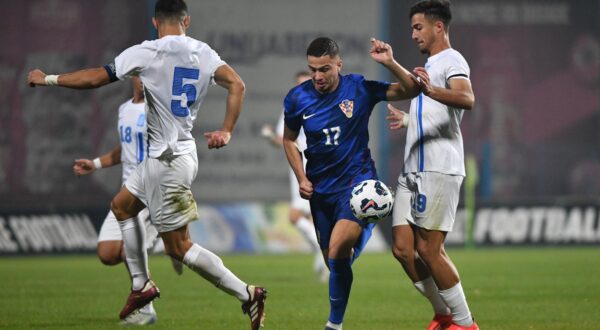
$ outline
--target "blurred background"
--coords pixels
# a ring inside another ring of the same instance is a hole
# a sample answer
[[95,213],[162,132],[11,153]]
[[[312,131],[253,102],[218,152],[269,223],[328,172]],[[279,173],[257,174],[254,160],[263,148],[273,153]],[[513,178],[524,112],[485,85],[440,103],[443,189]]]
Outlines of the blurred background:
[[[464,114],[462,125],[468,171],[455,229],[447,239],[457,245],[600,244],[599,205],[600,173],[600,0],[504,1],[454,0],[450,35],[452,44],[469,62],[476,103],[474,110]],[[157,36],[150,22],[154,6],[153,0],[32,0],[20,1],[0,0],[5,15],[0,22],[0,36],[4,43],[0,50],[0,254],[28,254],[94,251],[97,232],[120,185],[121,167],[103,169],[87,177],[76,178],[71,171],[74,158],[95,158],[118,145],[117,107],[131,96],[130,82],[122,81],[94,91],[81,91],[53,88],[29,88],[25,83],[27,72],[37,67],[48,73],[59,73],[108,64],[125,48]],[[192,225],[192,235],[201,245],[218,252],[272,253],[310,250],[288,221],[288,166],[282,149],[273,148],[260,134],[262,124],[275,124],[282,110],[282,100],[293,84],[295,72],[306,69],[305,48],[317,36],[330,36],[340,44],[345,73],[360,73],[371,79],[392,80],[385,70],[371,60],[368,53],[370,36],[386,40],[392,45],[396,59],[409,70],[426,62],[412,41],[408,13],[413,1],[306,0],[302,1],[252,0],[188,1],[192,24],[187,34],[211,45],[243,78],[247,87],[244,109],[228,148],[208,151],[201,133],[220,127],[225,111],[224,89],[212,87],[194,126],[200,165],[193,188],[201,219]],[[371,119],[371,146],[381,179],[393,188],[403,165],[405,131],[389,132],[385,120],[385,104],[381,103]],[[368,246],[371,250],[387,251],[390,221],[383,222]],[[396,104],[407,111],[408,101]]]

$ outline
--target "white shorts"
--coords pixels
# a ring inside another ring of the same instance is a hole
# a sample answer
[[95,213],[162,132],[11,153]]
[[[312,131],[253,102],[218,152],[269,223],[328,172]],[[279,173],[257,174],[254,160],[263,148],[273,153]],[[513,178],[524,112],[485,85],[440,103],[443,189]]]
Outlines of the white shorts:
[[[107,241],[122,241],[122,234],[118,224],[118,222],[113,212],[109,211],[101,227],[98,237],[98,242]],[[151,223],[148,209],[146,208],[139,212],[137,217],[144,226],[143,227],[145,232],[146,242],[146,248],[149,249],[153,246],[155,242],[158,237],[158,233],[155,227]]]
[[418,172],[399,176],[395,198],[395,202],[393,212],[393,226],[403,225],[407,225],[409,222],[424,229],[448,232],[452,230],[454,222],[460,194],[460,187],[463,180],[463,176],[441,174],[436,172]]
[[307,215],[311,214],[309,201],[301,197],[299,191],[299,186],[293,170],[289,169],[290,183],[290,189],[291,203],[290,207],[296,209],[303,211]]
[[171,155],[158,158],[148,158],[136,168],[126,181],[125,185],[128,190],[148,207],[152,221],[159,233],[172,231],[181,228],[190,222],[198,219],[197,207],[191,191],[191,185],[197,174],[198,164],[196,151],[187,154],[175,156]]

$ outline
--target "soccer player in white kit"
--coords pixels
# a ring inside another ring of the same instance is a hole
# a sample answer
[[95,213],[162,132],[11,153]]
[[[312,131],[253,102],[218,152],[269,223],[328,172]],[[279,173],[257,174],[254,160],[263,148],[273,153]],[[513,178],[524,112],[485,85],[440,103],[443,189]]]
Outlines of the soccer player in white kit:
[[123,236],[127,262],[132,276],[132,290],[120,315],[123,319],[159,296],[159,290],[149,278],[144,240],[135,217],[147,205],[153,223],[157,228],[163,240],[167,254],[178,260],[225,292],[236,297],[242,304],[242,311],[250,317],[251,328],[255,330],[261,327],[264,319],[264,303],[266,299],[266,289],[248,284],[239,279],[225,266],[219,257],[191,241],[187,225],[198,218],[197,207],[190,188],[197,171],[198,164],[195,142],[191,132],[193,124],[210,84],[215,83],[227,90],[226,112],[222,129],[204,134],[209,149],[225,147],[228,143],[242,106],[245,89],[244,83],[236,72],[228,65],[205,43],[186,36],[185,32],[191,22],[184,0],[157,0],[155,7],[155,14],[152,21],[158,32],[159,39],[132,46],[116,57],[114,63],[105,66],[59,75],[48,75],[37,69],[28,73],[28,84],[33,85],[55,85],[72,88],[96,88],[117,80],[139,75],[144,86],[149,142],[149,157],[132,173],[121,190],[112,200],[111,207],[118,221]]
[[465,174],[463,145],[460,124],[464,111],[472,109],[474,102],[474,95],[469,78],[469,66],[461,54],[450,46],[448,31],[451,18],[450,3],[443,0],[425,0],[414,5],[410,12],[412,35],[421,52],[429,56],[424,68],[415,68],[414,73],[418,78],[423,93],[412,100],[409,115],[389,105],[391,129],[408,126],[406,142],[404,170],[399,179],[393,216],[393,252],[418,291],[428,298],[436,314],[427,329],[468,329],[479,329],[470,312],[457,270],[444,249],[444,241],[447,233],[452,230],[460,193],[460,188]]
[[[321,251],[316,235],[310,209],[310,204],[308,200],[302,198],[299,193],[299,187],[293,170],[289,168],[290,194],[291,198],[289,214],[289,220],[300,232],[315,254],[313,269],[318,276],[321,282],[326,282],[329,278],[329,271]],[[274,132],[271,125],[264,125],[262,129],[262,135],[266,138],[274,145],[278,147],[283,147],[284,120],[284,116],[282,111]],[[301,128],[296,143],[298,149],[302,154],[306,149],[306,138]],[[307,80],[311,79],[310,73],[306,71],[301,71],[295,74],[297,86]],[[306,158],[303,158],[304,166],[306,166]]]
[[[142,85],[139,77],[132,77],[133,97],[119,106],[118,123],[118,131],[120,139],[120,144],[112,150],[93,160],[87,159],[76,159],[72,169],[77,176],[88,175],[99,169],[122,164],[122,183],[124,184],[128,177],[147,156],[148,145],[147,139],[144,98]],[[113,212],[109,211],[101,227],[98,237],[97,254],[101,262],[106,265],[116,265],[125,260],[122,235],[116,218]],[[157,319],[156,313],[151,302],[136,313],[132,314],[124,320],[124,324],[144,325],[154,323]],[[147,208],[139,212],[137,218],[145,232],[146,244],[146,250],[152,249],[154,241],[159,237],[157,231],[150,221]],[[182,264],[178,264],[176,270],[180,274]]]

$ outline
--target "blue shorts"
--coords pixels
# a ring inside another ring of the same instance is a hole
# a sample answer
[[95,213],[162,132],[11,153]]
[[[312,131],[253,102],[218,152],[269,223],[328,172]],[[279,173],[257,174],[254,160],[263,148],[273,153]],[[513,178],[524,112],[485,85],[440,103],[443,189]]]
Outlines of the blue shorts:
[[362,227],[362,231],[354,247],[354,251],[353,260],[358,257],[366,245],[372,233],[375,223],[370,223],[357,219],[352,213],[349,202],[351,193],[353,187],[351,187],[339,192],[331,194],[321,194],[314,192],[310,200],[310,205],[319,245],[322,250],[329,248],[331,234],[335,224],[340,220],[344,219],[356,222]]

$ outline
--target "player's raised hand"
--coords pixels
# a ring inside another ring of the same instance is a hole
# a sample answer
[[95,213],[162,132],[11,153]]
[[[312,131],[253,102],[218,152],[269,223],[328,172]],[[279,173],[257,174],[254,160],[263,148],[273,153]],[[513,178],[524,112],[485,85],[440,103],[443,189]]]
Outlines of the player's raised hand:
[[418,86],[425,95],[429,95],[433,90],[433,87],[430,82],[429,76],[425,68],[421,67],[416,67],[413,71],[414,76],[412,76],[413,79]]
[[305,179],[300,182],[299,183],[299,191],[302,198],[307,200],[311,198],[313,193],[313,187],[312,182],[305,178]]
[[371,57],[377,62],[383,64],[394,60],[393,55],[393,51],[390,45],[380,40],[371,37],[370,43],[371,41],[371,46],[370,53]]
[[34,87],[37,85],[46,85],[45,79],[46,75],[45,73],[38,69],[37,69],[30,71],[27,76],[27,83],[28,83],[30,87]]
[[408,126],[408,113],[402,111],[396,108],[390,104],[387,105],[388,111],[388,116],[386,116],[386,119],[389,123],[389,129],[395,130],[403,128]]
[[220,148],[226,146],[229,142],[231,138],[231,134],[230,132],[222,131],[214,131],[212,132],[206,132],[205,131],[204,136],[207,140],[207,144],[209,149]]
[[95,167],[92,160],[86,159],[75,159],[73,167],[73,171],[76,176],[80,176],[89,174],[95,171]]

